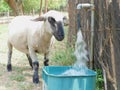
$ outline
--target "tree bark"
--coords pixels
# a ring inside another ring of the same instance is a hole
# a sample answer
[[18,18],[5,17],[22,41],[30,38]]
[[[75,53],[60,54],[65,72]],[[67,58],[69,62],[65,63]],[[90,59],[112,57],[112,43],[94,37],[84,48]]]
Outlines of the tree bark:
[[14,0],[5,0],[10,7],[13,11],[15,16],[18,15],[16,4]]
[[73,47],[75,46],[76,37],[77,33],[77,20],[76,15],[77,17],[76,10],[76,1],[75,3],[76,0],[75,1],[71,0],[68,1],[69,7],[68,5],[69,19],[69,27],[68,36],[67,43],[68,41],[68,46]]
[[10,7],[13,11],[15,16],[19,15],[19,14],[23,15],[24,13],[24,9],[23,5],[22,0],[17,1],[13,0],[5,0]]
[[44,13],[46,13],[48,8],[48,0],[45,0],[45,8]]
[[42,0],[40,0],[40,10],[39,17],[42,13]]
[[[96,66],[98,66],[98,62],[100,63],[101,67],[103,67],[104,68],[107,75],[107,90],[119,90],[120,88],[120,82],[119,75],[120,77],[119,69],[120,59],[119,61],[120,55],[119,56],[120,51],[119,46],[120,42],[119,37],[120,39],[119,35],[120,37],[119,29],[117,32],[117,28],[119,28],[120,24],[117,24],[120,22],[119,18],[120,19],[119,15],[120,13],[120,1],[116,0],[97,0],[99,1],[95,1],[95,8],[96,6],[95,14],[96,12],[95,17],[96,20],[95,27],[96,25],[95,30],[95,42],[96,40],[95,47],[95,57],[94,59],[96,63]],[[100,54],[98,53],[103,52]],[[100,41],[102,42],[99,42]]]

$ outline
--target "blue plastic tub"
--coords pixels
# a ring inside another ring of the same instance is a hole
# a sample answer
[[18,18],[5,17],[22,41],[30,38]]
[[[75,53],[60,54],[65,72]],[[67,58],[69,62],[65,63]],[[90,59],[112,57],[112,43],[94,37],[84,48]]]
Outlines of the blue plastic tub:
[[78,76],[76,75],[72,76],[74,75],[69,76],[61,75],[63,73],[67,70],[71,69],[73,67],[69,66],[45,66],[47,67],[43,67],[42,70],[42,76],[44,84],[43,85],[43,90],[95,90],[96,76],[96,72],[93,71],[89,69],[86,70],[87,74]]

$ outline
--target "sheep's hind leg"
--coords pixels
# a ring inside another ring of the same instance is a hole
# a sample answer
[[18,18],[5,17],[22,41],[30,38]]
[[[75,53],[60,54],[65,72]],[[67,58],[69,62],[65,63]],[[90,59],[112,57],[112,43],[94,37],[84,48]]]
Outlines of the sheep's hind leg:
[[7,69],[8,71],[12,71],[11,59],[12,57],[12,46],[8,41],[8,56]]
[[44,66],[48,66],[49,65],[48,62],[49,62],[48,55],[46,53],[44,56]]
[[27,57],[29,62],[29,65],[33,68],[31,56],[30,58],[30,55],[26,54]]

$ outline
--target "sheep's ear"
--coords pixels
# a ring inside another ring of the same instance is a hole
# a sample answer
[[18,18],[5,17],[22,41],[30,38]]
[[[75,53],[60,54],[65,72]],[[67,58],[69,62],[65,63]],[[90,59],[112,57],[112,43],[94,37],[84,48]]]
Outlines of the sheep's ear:
[[69,21],[67,17],[65,16],[64,15],[63,20],[64,26],[67,26],[69,23]]
[[48,17],[48,20],[51,25],[54,25],[56,22],[56,20],[52,17]]
[[46,18],[44,17],[39,17],[37,18],[36,18],[32,21],[46,21]]

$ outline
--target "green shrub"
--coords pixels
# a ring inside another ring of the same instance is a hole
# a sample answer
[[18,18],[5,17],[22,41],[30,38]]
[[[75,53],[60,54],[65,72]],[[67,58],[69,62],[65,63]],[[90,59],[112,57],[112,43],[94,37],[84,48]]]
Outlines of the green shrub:
[[75,56],[73,55],[74,51],[72,48],[65,48],[67,49],[63,49],[58,51],[57,50],[54,56],[52,58],[53,61],[60,65],[64,65],[62,66],[67,65],[72,65],[73,64],[75,60]]
[[0,12],[5,12],[11,9],[9,7],[8,5],[4,0],[0,0]]
[[96,85],[96,90],[104,90],[104,82],[102,70],[98,69],[96,70],[97,74]]

